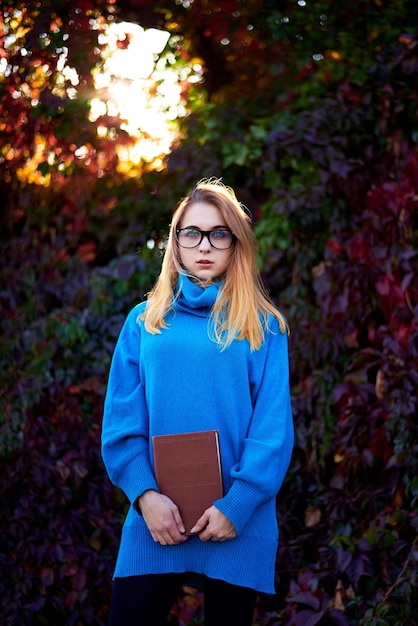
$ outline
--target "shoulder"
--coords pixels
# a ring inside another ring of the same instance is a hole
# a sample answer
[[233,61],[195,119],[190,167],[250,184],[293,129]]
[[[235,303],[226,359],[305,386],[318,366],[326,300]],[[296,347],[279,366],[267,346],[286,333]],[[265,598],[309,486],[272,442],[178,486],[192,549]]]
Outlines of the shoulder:
[[285,317],[277,310],[277,315],[270,313],[267,314],[264,321],[264,326],[266,334],[270,334],[283,336],[286,340],[289,333],[289,326],[287,321]]
[[146,307],[146,302],[141,302],[132,307],[126,316],[124,321],[123,326],[125,330],[133,330],[139,326],[143,324],[141,317]]
[[131,308],[126,316],[126,321],[130,321],[135,320],[138,316],[142,314],[146,307],[147,302],[146,301],[138,303]]
[[273,314],[269,314],[265,320],[264,340],[261,348],[265,350],[268,355],[273,353],[282,355],[283,357],[287,355],[289,347],[288,344],[288,326],[286,321],[283,317],[283,324],[281,324],[279,319]]

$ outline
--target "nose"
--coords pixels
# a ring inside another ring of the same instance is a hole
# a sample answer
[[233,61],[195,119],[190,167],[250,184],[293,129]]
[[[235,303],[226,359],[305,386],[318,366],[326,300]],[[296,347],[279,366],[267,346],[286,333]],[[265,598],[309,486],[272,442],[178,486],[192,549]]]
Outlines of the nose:
[[202,251],[210,251],[212,246],[211,246],[208,235],[203,235],[202,239],[199,245],[199,249]]

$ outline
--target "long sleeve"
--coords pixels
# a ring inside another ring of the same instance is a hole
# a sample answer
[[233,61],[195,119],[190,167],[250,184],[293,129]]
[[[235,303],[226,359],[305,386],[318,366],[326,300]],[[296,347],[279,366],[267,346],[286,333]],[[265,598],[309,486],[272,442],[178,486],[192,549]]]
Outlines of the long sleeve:
[[140,330],[136,320],[141,310],[139,306],[134,308],[128,316],[122,329],[113,354],[105,400],[102,433],[102,456],[111,481],[123,490],[132,504],[147,489],[157,489],[149,457],[148,414],[143,383],[140,378],[139,358],[140,354]]
[[215,502],[215,506],[230,519],[239,534],[250,519],[259,505],[274,497],[278,492],[286,474],[291,458],[294,440],[294,432],[291,408],[289,380],[288,348],[287,335],[280,332],[278,324],[274,324],[272,331],[266,334],[265,345],[258,353],[254,353],[254,368],[262,368],[262,376],[253,400],[253,413],[247,436],[244,441],[239,462],[231,470],[232,486],[223,498]]

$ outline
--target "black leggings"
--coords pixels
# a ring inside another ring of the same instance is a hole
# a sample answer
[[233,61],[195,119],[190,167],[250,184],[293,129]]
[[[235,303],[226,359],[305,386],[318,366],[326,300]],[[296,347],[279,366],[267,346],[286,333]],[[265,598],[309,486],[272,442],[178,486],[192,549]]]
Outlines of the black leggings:
[[[185,574],[152,574],[115,579],[108,626],[164,626],[171,608],[175,601],[185,580]],[[251,626],[257,598],[257,592],[249,588],[233,585],[220,580],[203,577],[205,626]]]

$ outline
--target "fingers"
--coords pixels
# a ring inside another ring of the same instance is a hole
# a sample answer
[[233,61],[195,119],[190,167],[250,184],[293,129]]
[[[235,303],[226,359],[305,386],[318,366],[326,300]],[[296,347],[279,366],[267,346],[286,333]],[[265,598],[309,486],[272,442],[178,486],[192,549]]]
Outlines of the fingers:
[[185,528],[184,524],[178,509],[176,505],[173,511],[172,510],[174,519],[177,528],[181,534],[184,534],[186,529]]
[[169,497],[151,490],[142,495],[139,502],[142,515],[154,541],[164,545],[173,545],[187,540],[187,536],[183,536],[184,530],[184,526],[177,507]]
[[[187,540],[188,536],[184,535],[185,530],[183,522],[177,507],[171,499],[166,496],[151,490],[146,492],[139,498],[139,505],[144,519],[154,541],[164,545],[174,545]],[[217,541],[221,542],[233,539],[236,535],[235,528],[228,518],[212,505],[202,515],[191,530],[191,534],[197,534],[202,541]]]
[[191,534],[198,534],[205,529],[209,522],[209,518],[208,511],[210,510],[206,510],[196,523],[190,531]]
[[[145,520],[154,540],[162,545],[172,545],[180,543],[188,539],[179,528],[179,525],[171,511],[169,514],[161,518],[156,518]],[[183,527],[180,517],[180,528]]]
[[[221,542],[233,539],[236,535],[235,528],[228,518],[219,511],[216,507],[213,506],[205,511],[204,515],[200,518],[194,528],[202,526],[202,530],[199,535],[200,540],[205,541],[219,541]],[[203,520],[206,523],[203,525]]]

